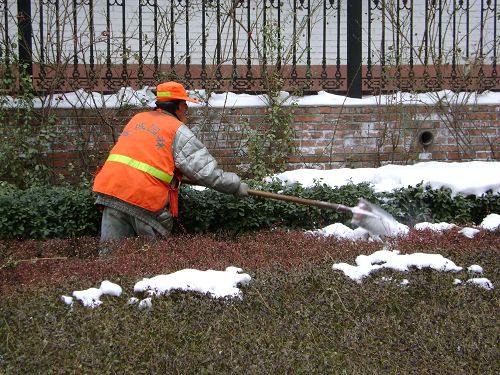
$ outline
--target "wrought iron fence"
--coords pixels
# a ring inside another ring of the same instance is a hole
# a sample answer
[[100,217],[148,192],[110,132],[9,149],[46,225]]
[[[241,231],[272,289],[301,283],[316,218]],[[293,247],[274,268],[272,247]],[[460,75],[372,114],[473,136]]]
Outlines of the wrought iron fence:
[[1,0],[3,15],[1,23],[0,53],[4,74],[19,62],[32,74],[34,86],[38,92],[73,91],[80,88],[113,92],[124,86],[140,87],[168,79],[181,79],[188,87],[219,91],[228,90],[239,92],[266,92],[284,89],[306,92],[321,90],[355,96],[365,93],[377,94],[400,90],[426,91],[447,88],[455,90],[500,90],[497,68],[497,58],[500,46],[497,30],[499,19],[497,0],[237,0],[50,0],[24,1]]

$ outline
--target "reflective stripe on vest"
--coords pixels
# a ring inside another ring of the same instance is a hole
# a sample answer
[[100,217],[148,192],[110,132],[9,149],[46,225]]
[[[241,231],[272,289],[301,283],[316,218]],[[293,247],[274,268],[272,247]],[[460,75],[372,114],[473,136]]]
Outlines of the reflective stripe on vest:
[[174,177],[152,166],[134,159],[127,156],[116,154],[110,154],[106,161],[112,161],[121,163],[125,164],[149,174],[152,176],[157,178],[162,181],[170,183]]

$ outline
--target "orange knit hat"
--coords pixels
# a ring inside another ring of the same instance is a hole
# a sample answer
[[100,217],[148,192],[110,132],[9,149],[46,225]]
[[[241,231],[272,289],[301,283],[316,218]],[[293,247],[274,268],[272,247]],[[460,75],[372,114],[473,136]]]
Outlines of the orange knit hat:
[[185,89],[182,84],[175,82],[171,81],[162,83],[157,86],[156,95],[156,100],[162,102],[177,100],[183,100],[195,103],[201,103],[197,100],[189,97]]

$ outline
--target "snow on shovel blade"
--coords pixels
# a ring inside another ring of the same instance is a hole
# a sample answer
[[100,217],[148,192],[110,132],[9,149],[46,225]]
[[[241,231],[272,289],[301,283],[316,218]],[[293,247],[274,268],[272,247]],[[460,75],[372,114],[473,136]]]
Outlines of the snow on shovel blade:
[[402,232],[406,232],[407,227],[397,221],[387,212],[378,206],[369,202],[362,198],[359,202],[357,206],[351,209],[353,216],[351,221],[352,223],[365,229],[374,235],[381,236],[394,236]]

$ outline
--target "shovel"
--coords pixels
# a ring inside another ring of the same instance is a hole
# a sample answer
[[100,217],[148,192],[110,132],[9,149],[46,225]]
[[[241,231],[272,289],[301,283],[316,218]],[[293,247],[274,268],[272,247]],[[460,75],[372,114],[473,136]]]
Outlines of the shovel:
[[[399,229],[401,224],[395,220],[392,216],[380,207],[361,198],[356,207],[349,207],[344,205],[322,201],[313,200],[304,198],[252,189],[248,189],[248,195],[252,196],[275,199],[305,205],[326,209],[330,209],[339,212],[345,212],[352,213],[353,217],[351,221],[353,224],[363,228],[375,236],[387,236],[394,235]],[[184,178],[181,182],[193,185],[195,183]]]
[[320,208],[329,209],[340,212],[348,212],[353,214],[352,223],[363,228],[372,234],[378,236],[387,236],[394,235],[399,229],[401,224],[394,219],[390,214],[378,206],[362,198],[359,201],[357,207],[350,207],[339,204],[302,198],[252,189],[248,189],[248,194],[252,196],[281,200],[304,205],[312,206]]

